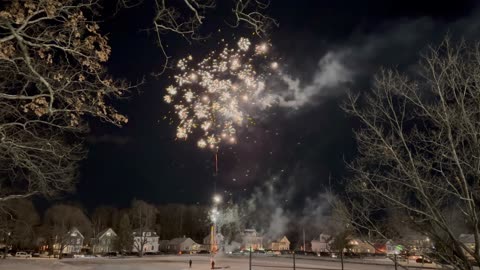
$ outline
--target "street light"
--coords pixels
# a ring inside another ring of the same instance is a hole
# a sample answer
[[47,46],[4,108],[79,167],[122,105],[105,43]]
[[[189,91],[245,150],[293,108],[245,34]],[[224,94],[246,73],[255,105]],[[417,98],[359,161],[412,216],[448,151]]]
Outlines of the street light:
[[213,201],[215,204],[219,204],[222,200],[222,197],[220,195],[216,194],[213,196]]

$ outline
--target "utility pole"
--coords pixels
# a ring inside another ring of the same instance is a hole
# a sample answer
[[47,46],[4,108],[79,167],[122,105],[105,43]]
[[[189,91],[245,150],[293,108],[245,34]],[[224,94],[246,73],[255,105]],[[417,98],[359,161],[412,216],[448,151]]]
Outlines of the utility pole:
[[295,255],[295,253],[296,253],[294,248],[293,253],[293,270],[297,269],[296,268]]
[[249,270],[253,269],[252,268],[252,249],[250,246],[249,253]]
[[395,251],[394,256],[394,260],[395,270],[397,270],[397,254]]

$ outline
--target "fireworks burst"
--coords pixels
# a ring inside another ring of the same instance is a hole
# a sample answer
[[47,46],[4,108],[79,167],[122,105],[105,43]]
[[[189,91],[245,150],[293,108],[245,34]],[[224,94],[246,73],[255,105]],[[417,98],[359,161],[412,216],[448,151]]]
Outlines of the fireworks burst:
[[195,64],[192,56],[179,60],[177,66],[179,73],[174,76],[175,84],[167,87],[164,102],[173,105],[175,115],[178,119],[176,134],[177,139],[187,139],[191,134],[199,132],[197,147],[217,149],[222,142],[232,144],[237,142],[237,129],[246,124],[252,112],[269,106],[270,100],[266,94],[266,80],[280,65],[276,62],[269,61],[267,55],[271,44],[265,43],[253,46],[248,38],[240,38],[234,49],[227,46],[220,52],[213,51],[204,59]]

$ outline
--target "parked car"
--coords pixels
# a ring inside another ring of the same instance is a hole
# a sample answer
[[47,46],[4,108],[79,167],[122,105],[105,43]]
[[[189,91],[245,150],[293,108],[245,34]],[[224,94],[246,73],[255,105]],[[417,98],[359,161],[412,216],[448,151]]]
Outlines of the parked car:
[[26,252],[16,252],[15,255],[15,257],[24,258],[32,258],[32,255]]
[[330,257],[333,258],[338,258],[338,255],[335,253],[330,253]]
[[200,252],[199,250],[197,254],[210,254],[210,252],[206,250],[200,250]]
[[62,258],[74,258],[75,257],[74,254],[68,253],[63,253],[62,256]]
[[423,256],[423,257],[416,259],[416,262],[419,263],[426,263],[428,264],[433,263],[432,260]]

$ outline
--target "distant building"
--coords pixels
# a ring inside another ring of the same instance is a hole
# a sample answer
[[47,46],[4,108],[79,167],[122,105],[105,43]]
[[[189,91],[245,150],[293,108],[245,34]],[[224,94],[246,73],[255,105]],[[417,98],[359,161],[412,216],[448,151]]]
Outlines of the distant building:
[[[76,254],[81,252],[83,246],[84,238],[84,237],[77,228],[73,227],[72,229],[68,231],[68,233],[62,238],[62,241],[57,241],[57,242],[53,244],[53,248],[54,254],[60,254],[58,253],[67,254]],[[57,239],[61,239],[58,236]]]
[[311,251],[316,252],[330,252],[330,243],[332,239],[330,235],[324,234],[320,234],[318,238],[311,241]]
[[143,242],[143,253],[155,253],[159,251],[159,238],[156,232],[152,230],[140,230],[138,229],[133,231],[133,244],[132,251],[135,252],[140,252],[139,248],[141,247]]
[[263,237],[258,235],[255,229],[245,229],[242,235],[242,248],[246,250],[258,250],[263,249]]
[[432,246],[433,243],[430,241],[429,237],[416,233],[411,233],[403,236],[399,241],[406,249],[412,253],[423,253],[428,252],[431,250]]
[[282,238],[276,241],[271,242],[269,246],[269,249],[276,251],[289,250],[290,250],[290,242],[285,235]]
[[349,245],[351,246],[349,250],[350,251],[354,253],[363,254],[375,254],[375,249],[373,245],[363,240],[359,239],[353,239],[349,241]]
[[107,228],[98,234],[98,236],[94,241],[95,244],[93,248],[93,252],[96,253],[106,253],[116,251],[114,247],[114,244],[117,237],[117,235],[113,230],[112,228]]
[[198,244],[190,238],[186,237],[181,237],[183,238],[175,238],[169,241],[167,248],[168,253],[169,252],[178,253],[193,253],[197,252],[201,249],[202,245]]
[[391,240],[387,240],[389,241],[378,241],[373,244],[373,246],[375,250],[375,254],[377,254],[388,255],[399,254],[403,248],[403,246],[395,243]]
[[159,240],[159,251],[164,252],[168,252],[168,245],[170,241],[171,240]]

